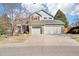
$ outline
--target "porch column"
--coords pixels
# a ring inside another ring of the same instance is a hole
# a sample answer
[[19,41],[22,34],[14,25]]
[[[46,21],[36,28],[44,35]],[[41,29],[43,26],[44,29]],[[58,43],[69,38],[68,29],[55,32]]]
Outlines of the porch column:
[[30,24],[29,29],[29,34],[32,34],[32,26]]
[[23,29],[21,24],[21,33],[23,33]]
[[44,34],[44,26],[42,26],[42,34]]

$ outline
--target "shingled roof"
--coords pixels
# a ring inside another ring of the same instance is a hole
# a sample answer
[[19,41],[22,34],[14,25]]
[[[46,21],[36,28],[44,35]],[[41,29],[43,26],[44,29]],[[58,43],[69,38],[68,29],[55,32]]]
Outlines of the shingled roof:
[[49,24],[64,24],[62,21],[58,20],[43,20],[41,21],[44,25]]
[[64,25],[64,23],[62,21],[58,20],[42,20],[40,21],[32,21],[32,25],[36,26],[37,24],[37,26],[40,25],[40,26],[43,25]]

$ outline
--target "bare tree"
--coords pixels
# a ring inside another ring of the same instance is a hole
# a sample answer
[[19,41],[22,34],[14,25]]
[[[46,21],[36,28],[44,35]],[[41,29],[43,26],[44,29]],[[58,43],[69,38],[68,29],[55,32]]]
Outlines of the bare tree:
[[4,10],[4,15],[5,13],[10,17],[9,21],[10,25],[9,26],[9,34],[12,35],[13,35],[13,23],[14,19],[13,16],[13,12],[17,5],[16,3],[2,3]]
[[[10,25],[9,28],[10,32],[9,30],[10,35],[13,35],[13,29],[14,21],[16,18],[16,20],[24,18],[27,18],[30,14],[29,9],[25,7],[19,6],[19,8],[17,8],[18,4],[16,3],[2,3],[4,10],[4,15],[6,13],[10,19],[9,20]],[[21,4],[20,3],[20,5],[21,5]]]

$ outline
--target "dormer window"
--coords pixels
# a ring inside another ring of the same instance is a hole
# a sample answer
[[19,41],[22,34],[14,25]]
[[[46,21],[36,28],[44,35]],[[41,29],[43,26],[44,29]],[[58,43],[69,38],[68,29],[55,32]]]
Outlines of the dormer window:
[[47,19],[47,17],[44,17],[44,19]]

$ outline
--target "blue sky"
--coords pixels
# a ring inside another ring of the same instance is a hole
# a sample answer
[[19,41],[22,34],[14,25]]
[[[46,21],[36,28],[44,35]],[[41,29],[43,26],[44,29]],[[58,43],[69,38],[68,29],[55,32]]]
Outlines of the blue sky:
[[[43,9],[48,12],[52,14],[54,16],[59,8],[62,12],[63,10],[63,13],[66,15],[67,19],[68,23],[69,22],[70,25],[71,23],[79,20],[79,3],[65,3],[67,4],[59,3],[50,3],[52,4],[48,3],[36,4],[37,3],[31,4],[27,4],[22,3],[18,4],[18,5],[17,9],[21,8],[29,10],[32,12],[42,9]],[[2,4],[0,4],[0,14],[1,16],[4,12],[4,8]],[[30,6],[30,10],[29,8]]]
[[3,7],[1,3],[0,6],[0,15],[2,15],[4,11],[3,12]]

